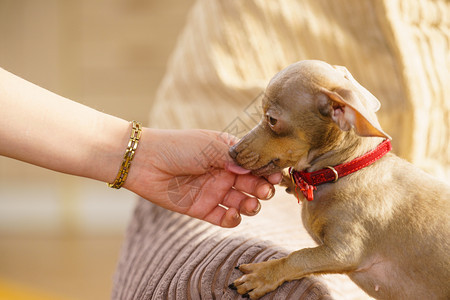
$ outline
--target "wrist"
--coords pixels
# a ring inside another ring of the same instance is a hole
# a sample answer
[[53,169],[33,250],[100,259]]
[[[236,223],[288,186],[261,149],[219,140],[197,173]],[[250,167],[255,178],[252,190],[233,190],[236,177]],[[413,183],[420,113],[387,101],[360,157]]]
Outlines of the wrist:
[[123,159],[117,175],[115,178],[114,182],[108,183],[108,186],[111,188],[120,189],[125,182],[128,176],[129,171],[137,149],[141,136],[142,132],[142,128],[143,128],[141,123],[136,121],[131,122],[132,127],[129,141],[127,145]]
[[130,123],[122,119],[106,115],[103,116],[92,129],[91,133],[93,142],[90,153],[86,154],[89,158],[87,159],[86,172],[83,176],[109,183],[114,182],[121,165],[125,151],[129,142],[131,129]]
[[[134,192],[138,192],[136,186],[143,184],[139,181],[145,176],[147,182],[143,185],[150,187],[154,179],[152,176],[147,177],[150,174],[155,174],[154,160],[157,159],[157,151],[159,143],[158,140],[158,130],[144,127],[142,127],[142,130],[138,145],[135,152],[133,159],[130,166],[127,178],[122,187],[130,190]],[[126,144],[125,147],[122,151],[122,159],[125,152]],[[131,128],[128,134],[128,142],[130,138]],[[118,168],[115,174],[117,177]]]

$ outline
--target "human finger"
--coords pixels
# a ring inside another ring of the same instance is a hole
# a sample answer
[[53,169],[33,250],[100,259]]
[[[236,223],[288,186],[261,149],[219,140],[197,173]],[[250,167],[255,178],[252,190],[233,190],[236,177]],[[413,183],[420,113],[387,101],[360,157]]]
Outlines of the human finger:
[[232,162],[225,164],[225,168],[226,170],[238,175],[248,174],[252,171],[247,169],[246,169],[239,166]]
[[275,173],[268,176],[267,179],[271,184],[276,185],[280,183],[282,179],[283,176],[281,172],[277,172],[279,173]]
[[249,174],[243,175],[237,175],[235,181],[234,186],[237,190],[242,191],[249,194],[261,199],[267,200],[273,197],[275,190],[273,185],[263,178]]
[[[251,170],[246,169],[239,166],[232,162],[231,163],[227,163],[225,164],[225,168],[226,170],[238,175],[247,174],[251,172]],[[281,172],[278,172],[265,177],[271,183],[275,185],[280,183],[282,179],[283,176]]]
[[223,132],[209,131],[212,133],[216,135],[217,140],[218,140],[223,143],[224,143],[229,146],[232,146],[238,142],[239,142],[239,138],[227,132]]
[[231,208],[227,209],[223,207],[219,206],[217,206],[207,215],[203,218],[203,220],[222,227],[229,228],[235,227],[240,224],[241,220],[241,217],[239,213],[236,208]]
[[227,207],[233,207],[239,210],[240,214],[251,216],[256,215],[259,211],[261,207],[259,203],[258,199],[249,196],[241,192],[234,189],[230,189],[228,193],[225,196],[222,204]]
[[261,205],[258,199],[252,197],[248,197],[241,202],[240,209],[240,213],[245,215],[252,216],[258,214],[261,208]]

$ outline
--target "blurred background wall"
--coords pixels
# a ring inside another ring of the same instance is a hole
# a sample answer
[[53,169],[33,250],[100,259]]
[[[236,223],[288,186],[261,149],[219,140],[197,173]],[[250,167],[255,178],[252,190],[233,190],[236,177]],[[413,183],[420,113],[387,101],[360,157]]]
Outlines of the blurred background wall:
[[[102,111],[129,120],[135,119],[146,123],[153,97],[163,75],[168,57],[185,22],[186,14],[193,1],[159,0],[84,0],[73,1],[56,0],[0,0],[0,67],[54,92]],[[124,190],[110,190],[102,183],[60,174],[6,158],[0,156],[0,299],[109,299],[111,281],[125,228],[134,203],[135,196]]]

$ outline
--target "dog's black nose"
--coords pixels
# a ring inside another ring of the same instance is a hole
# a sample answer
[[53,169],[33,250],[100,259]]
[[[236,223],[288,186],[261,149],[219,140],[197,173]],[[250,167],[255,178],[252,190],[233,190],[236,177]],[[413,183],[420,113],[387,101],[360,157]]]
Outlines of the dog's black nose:
[[232,157],[234,159],[237,157],[238,153],[236,150],[236,147],[234,146],[229,149],[229,153],[230,157]]

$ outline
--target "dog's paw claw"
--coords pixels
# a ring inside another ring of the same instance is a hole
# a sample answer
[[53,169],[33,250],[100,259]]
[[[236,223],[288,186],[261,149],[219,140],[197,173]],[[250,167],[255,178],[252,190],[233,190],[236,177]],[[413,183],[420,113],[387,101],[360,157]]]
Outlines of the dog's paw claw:
[[234,283],[230,283],[232,284],[228,285],[228,289],[229,288],[233,290],[237,290],[237,288]]
[[240,265],[236,266],[235,265],[234,269],[239,270]]

